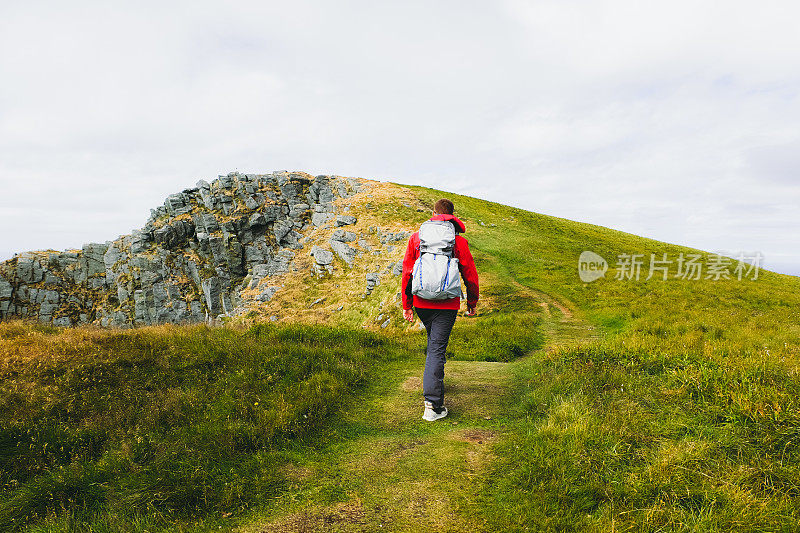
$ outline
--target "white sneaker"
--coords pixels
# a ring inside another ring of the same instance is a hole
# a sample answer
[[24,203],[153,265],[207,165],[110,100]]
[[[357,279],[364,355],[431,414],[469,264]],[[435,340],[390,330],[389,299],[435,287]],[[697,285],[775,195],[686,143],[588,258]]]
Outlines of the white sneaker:
[[434,421],[443,418],[447,416],[448,412],[447,408],[443,406],[438,413],[433,407],[433,403],[426,401],[424,402],[425,408],[422,418],[427,421]]

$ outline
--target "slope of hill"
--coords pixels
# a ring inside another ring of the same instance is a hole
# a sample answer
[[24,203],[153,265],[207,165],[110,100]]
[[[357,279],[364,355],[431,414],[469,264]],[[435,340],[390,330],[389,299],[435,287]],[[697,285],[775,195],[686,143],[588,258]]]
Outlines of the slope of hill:
[[[674,263],[666,280],[659,274],[650,279],[614,279],[621,269],[612,267],[604,278],[584,284],[576,274],[579,253],[588,249],[610,259],[625,254],[673,258],[700,254],[699,263],[708,265],[717,260],[713,255],[610,230],[507,208],[468,198],[454,197],[462,215],[499,225],[476,234],[470,243],[481,251],[482,269],[507,274],[513,283],[554,296],[605,333],[602,339],[576,346],[558,337],[545,353],[515,363],[517,386],[508,397],[507,408],[519,422],[513,437],[497,449],[499,457],[474,508],[487,516],[494,530],[653,530],[676,529],[709,531],[794,530],[798,523],[800,456],[800,379],[797,372],[800,359],[800,279],[764,271],[737,279],[735,262],[728,266],[731,279],[718,279],[704,271],[699,279],[679,279]],[[441,193],[419,191],[430,199]]]
[[[13,322],[0,329],[3,479],[0,518],[5,527],[32,531],[111,530],[371,531],[424,529],[505,531],[794,530],[800,521],[800,380],[798,376],[800,279],[764,271],[736,273],[737,262],[726,265],[730,280],[707,270],[721,259],[702,252],[439,191],[372,182],[369,192],[348,200],[357,221],[358,255],[349,265],[337,257],[332,274],[306,253],[314,246],[329,247],[333,229],[303,235],[303,252],[280,278],[281,290],[228,319],[227,327],[165,326],[127,331],[65,330]],[[443,424],[425,424],[418,419],[422,337],[417,326],[400,322],[394,264],[402,256],[404,232],[414,230],[442,194],[454,200],[481,274],[482,299],[478,318],[458,317],[446,372],[451,415]],[[587,284],[578,277],[578,256],[588,249],[610,261],[606,276]],[[644,272],[638,280],[617,263],[619,254],[643,254]],[[704,267],[699,279],[677,276],[680,256]],[[672,260],[665,280],[660,271],[646,281],[650,257]]]

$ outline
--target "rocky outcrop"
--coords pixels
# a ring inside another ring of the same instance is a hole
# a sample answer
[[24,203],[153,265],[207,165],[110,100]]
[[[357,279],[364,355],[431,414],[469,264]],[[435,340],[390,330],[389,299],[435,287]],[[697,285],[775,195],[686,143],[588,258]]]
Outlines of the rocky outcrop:
[[327,243],[330,249],[315,245],[310,251],[318,276],[332,272],[335,255],[350,266],[359,251],[351,245],[359,236],[345,228],[356,223],[356,216],[336,214],[335,200],[357,194],[364,186],[360,180],[281,171],[263,175],[232,173],[168,196],[163,205],[153,210],[144,227],[110,242],[85,244],[80,250],[22,253],[0,265],[0,318],[27,317],[60,326],[94,323],[105,327],[183,322],[197,322],[232,313],[241,303],[244,289],[258,289],[257,300],[268,301],[280,287],[268,282],[268,278],[288,272],[296,255],[303,249],[304,232],[319,226],[340,227]]

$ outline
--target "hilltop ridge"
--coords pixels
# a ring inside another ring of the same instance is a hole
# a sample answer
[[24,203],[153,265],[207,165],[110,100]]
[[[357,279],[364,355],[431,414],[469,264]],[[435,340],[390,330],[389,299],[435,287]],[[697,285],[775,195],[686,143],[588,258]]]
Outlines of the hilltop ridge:
[[[123,326],[206,321],[247,312],[272,299],[281,290],[286,274],[302,270],[303,276],[329,277],[336,268],[347,270],[365,254],[378,253],[373,247],[407,238],[408,234],[399,229],[397,233],[373,226],[357,233],[357,207],[367,201],[378,182],[354,178],[281,171],[264,174],[230,173],[168,196],[163,205],[153,209],[144,227],[109,242],[85,244],[80,250],[24,252],[0,264],[0,318],[28,317],[61,327],[92,323],[103,326]],[[371,272],[365,281],[367,294],[378,281],[382,272]],[[388,268],[398,274],[394,261],[389,261]]]

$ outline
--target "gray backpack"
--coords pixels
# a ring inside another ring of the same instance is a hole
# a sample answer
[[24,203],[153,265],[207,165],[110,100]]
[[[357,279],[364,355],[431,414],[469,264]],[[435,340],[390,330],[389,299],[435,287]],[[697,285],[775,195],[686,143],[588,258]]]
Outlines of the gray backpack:
[[448,221],[428,221],[423,223],[419,231],[420,245],[420,255],[415,262],[412,273],[412,294],[428,300],[444,300],[462,296],[460,275],[458,258],[453,257],[456,232],[453,224]]

